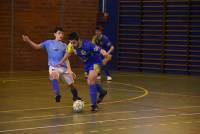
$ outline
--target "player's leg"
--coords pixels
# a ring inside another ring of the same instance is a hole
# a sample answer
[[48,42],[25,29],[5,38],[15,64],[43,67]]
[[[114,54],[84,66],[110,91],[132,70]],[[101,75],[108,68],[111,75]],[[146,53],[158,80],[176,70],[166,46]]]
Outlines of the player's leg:
[[109,71],[109,65],[107,64],[103,66],[102,69],[105,73],[106,75],[106,77],[108,81],[112,80],[112,78]]
[[74,80],[72,75],[67,72],[66,73],[66,68],[60,68],[61,76],[64,82],[67,83],[70,88],[72,96],[73,96],[73,101],[77,100],[81,100],[82,99],[78,96],[78,92],[77,89],[74,84]]
[[108,55],[108,56],[104,58],[102,62],[103,62],[103,67],[102,68],[106,75],[108,81],[112,80],[112,78],[109,71],[109,64],[108,64],[111,59],[112,59],[112,55]]
[[59,89],[58,81],[59,77],[59,73],[56,69],[56,68],[50,66],[49,69],[49,74],[50,78],[53,91],[54,91],[55,97],[56,102],[60,102],[61,97]]
[[92,111],[96,111],[97,109],[97,89],[96,85],[97,73],[92,69],[90,70],[89,71],[87,82],[89,87],[90,94]]
[[106,90],[102,88],[101,83],[101,81],[99,80],[97,80],[96,85],[97,91],[99,94],[97,101],[97,105],[98,104],[102,102],[104,97],[107,95],[107,91]]
[[69,86],[71,90],[71,93],[73,97],[73,101],[79,100],[83,100],[78,96],[78,91],[75,86],[74,83],[70,84]]
[[[107,95],[107,91],[103,89],[101,85],[101,81],[97,79],[96,81],[96,85],[97,91],[99,94],[99,96],[97,100],[97,104],[102,102],[104,97]],[[96,64],[94,66],[94,71],[98,74],[100,74],[100,69],[101,71],[100,66],[101,65]]]

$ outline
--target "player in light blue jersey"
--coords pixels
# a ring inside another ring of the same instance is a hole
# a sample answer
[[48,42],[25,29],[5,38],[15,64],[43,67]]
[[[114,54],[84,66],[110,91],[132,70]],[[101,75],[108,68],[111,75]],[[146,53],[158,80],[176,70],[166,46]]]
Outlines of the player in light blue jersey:
[[36,43],[31,40],[28,36],[24,35],[22,35],[23,40],[29,44],[31,46],[36,49],[45,49],[48,55],[49,77],[50,76],[51,83],[55,96],[55,98],[56,102],[60,102],[61,97],[59,89],[58,81],[60,77],[61,76],[64,82],[68,84],[68,85],[71,89],[71,92],[73,97],[73,101],[80,99],[81,99],[78,95],[77,89],[75,88],[74,83],[74,78],[76,77],[74,73],[71,70],[70,64],[68,60],[61,66],[56,66],[66,53],[66,44],[62,42],[62,41],[64,37],[64,30],[60,27],[56,27],[54,31],[54,33],[55,39],[51,40],[47,40],[39,44]]
[[[102,66],[102,60],[100,56],[100,54],[101,54],[106,57],[107,55],[106,51],[97,46],[95,46],[92,42],[88,40],[84,40],[80,39],[78,34],[76,32],[72,32],[69,36],[69,39],[70,43],[68,46],[67,52],[64,57],[60,62],[60,65],[62,65],[67,58],[73,53],[77,55],[77,56],[81,58],[84,64],[84,69],[87,74],[87,82],[89,87],[90,93],[92,111],[96,111],[98,107],[97,104],[101,102],[107,93],[107,91],[102,88],[100,84],[101,83],[97,83],[97,76],[100,71],[100,67]],[[99,93],[98,100],[97,97],[97,93]]]

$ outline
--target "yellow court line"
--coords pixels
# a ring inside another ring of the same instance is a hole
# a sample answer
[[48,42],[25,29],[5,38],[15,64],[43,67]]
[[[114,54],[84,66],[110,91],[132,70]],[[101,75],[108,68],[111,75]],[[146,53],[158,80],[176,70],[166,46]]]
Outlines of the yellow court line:
[[130,98],[126,99],[120,100],[109,102],[104,102],[100,104],[110,104],[123,102],[128,101],[134,100],[145,97],[146,96],[149,94],[148,90],[142,87],[136,85],[128,84],[117,82],[113,82],[111,83],[115,83],[127,86],[139,89],[143,91],[144,93],[142,95]]
[[[144,93],[142,95],[126,99],[118,100],[114,101],[110,101],[101,103],[102,105],[109,104],[119,103],[127,101],[135,100],[146,96],[148,95],[148,90],[142,87],[135,85],[123,83],[117,82],[111,82],[113,83],[117,83],[122,85],[129,86],[135,88],[136,88],[143,91]],[[60,109],[70,107],[70,108],[73,106],[69,105],[68,106],[58,107],[52,107],[40,108],[24,109],[14,110],[10,110],[0,111],[0,113],[6,113],[15,112],[30,111],[44,110],[55,109]],[[86,104],[85,107],[90,107],[91,104]]]

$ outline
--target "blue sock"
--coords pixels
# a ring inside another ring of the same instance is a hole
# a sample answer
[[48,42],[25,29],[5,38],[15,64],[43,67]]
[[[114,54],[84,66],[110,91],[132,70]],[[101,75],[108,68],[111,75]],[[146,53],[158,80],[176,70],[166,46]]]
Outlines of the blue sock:
[[59,95],[60,95],[59,90],[58,80],[52,80],[51,82],[54,93],[56,96]]
[[97,97],[97,90],[96,85],[89,85],[90,92],[90,96],[92,105],[96,105]]
[[96,84],[97,92],[100,92],[98,93],[103,94],[105,91],[101,86],[100,84]]

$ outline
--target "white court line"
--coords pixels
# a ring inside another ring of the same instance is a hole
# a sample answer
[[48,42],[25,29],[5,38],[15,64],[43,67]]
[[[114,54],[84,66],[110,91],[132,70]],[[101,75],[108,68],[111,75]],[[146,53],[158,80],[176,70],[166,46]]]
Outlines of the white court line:
[[[37,116],[23,117],[19,118],[20,120],[9,121],[1,122],[0,123],[1,124],[13,123],[26,122],[39,121],[43,120],[47,120],[57,118],[72,118],[75,116],[73,115],[59,114],[55,114],[53,115]],[[164,109],[150,109],[146,110],[132,111],[122,111],[114,112],[100,113],[90,114],[82,115],[78,115],[78,117],[87,117],[92,115],[96,116],[103,115],[109,115],[120,114],[135,113],[142,111],[144,112],[159,111],[159,110],[161,111]],[[182,113],[179,115],[184,116],[195,115],[199,115],[200,113]],[[186,107],[181,107],[179,108],[175,108],[178,109],[184,108]],[[171,108],[166,108],[169,109],[173,109]],[[59,116],[61,117],[58,117]]]
[[186,116],[195,115],[199,115],[200,113],[188,113],[190,114],[186,113],[179,114],[182,116]]
[[[8,121],[4,122],[0,122],[0,124],[14,123],[25,122],[29,122],[36,121],[47,120],[57,118],[55,119],[62,118],[72,118],[75,116],[73,115],[68,116],[66,115],[67,116],[58,117],[58,115],[54,115],[54,117],[49,117],[51,115],[47,115],[46,117],[48,117],[50,118],[45,118],[45,116],[39,116],[33,117],[24,117],[21,119],[26,118],[40,118],[38,119],[32,119],[22,120]],[[122,114],[132,113],[136,113],[136,111],[118,111],[120,112],[115,112],[99,113],[94,113],[83,115],[79,115],[76,117],[87,117],[93,115],[93,116],[106,115]],[[61,115],[63,115],[62,113]]]
[[[115,113],[113,114],[118,113],[124,113],[137,112],[141,112],[139,111],[144,112],[148,112],[157,111],[161,111],[167,109],[173,110],[184,109],[199,108],[200,108],[200,106],[183,106],[181,107],[169,108],[157,109],[159,108],[151,109],[147,109],[135,111],[130,111],[132,110],[128,111],[120,111],[116,112],[118,111],[114,112],[109,112],[111,113]],[[39,118],[43,118],[55,116],[66,116],[66,114],[53,114],[51,115],[37,116],[22,117],[18,118],[21,119],[26,119]],[[86,116],[84,115],[78,115],[81,117],[82,116]],[[102,113],[105,114],[110,114],[108,113]],[[93,114],[91,115],[95,115],[97,114]]]
[[[162,118],[171,117],[175,117],[179,115],[175,115],[169,114],[171,115],[163,115],[151,116],[143,117],[145,116],[141,117],[127,118],[115,119],[107,120],[103,120],[91,122],[83,122],[77,123],[63,124],[51,126],[47,126],[35,127],[24,128],[14,129],[1,130],[0,133],[11,132],[21,131],[32,130],[41,129],[54,128],[61,127],[74,126],[81,125],[92,124],[107,123],[121,121],[139,120],[144,119]],[[171,124],[179,124],[178,122],[174,122]],[[184,115],[187,116],[192,116],[192,114],[190,115]],[[195,114],[196,116],[196,113]]]
[[112,131],[114,129],[104,129],[106,130],[102,130],[105,132]]
[[100,131],[97,130],[93,130],[88,132],[92,133],[96,133]]

